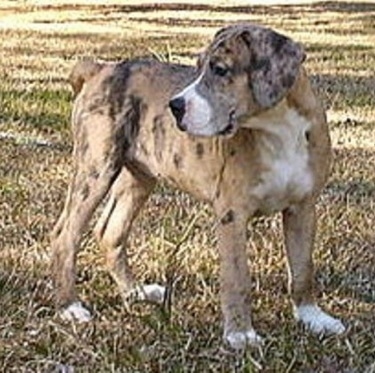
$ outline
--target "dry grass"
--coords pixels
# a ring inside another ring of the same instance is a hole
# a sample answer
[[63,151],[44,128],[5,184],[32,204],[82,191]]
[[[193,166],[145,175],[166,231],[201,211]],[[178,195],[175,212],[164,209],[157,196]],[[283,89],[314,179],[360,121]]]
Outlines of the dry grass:
[[[161,5],[155,10],[152,6],[119,5],[114,2],[55,2],[49,7],[45,1],[0,1],[0,264],[0,370],[4,372],[111,372],[351,372],[366,373],[375,372],[375,237],[374,233],[375,209],[375,129],[374,67],[375,63],[375,5],[370,2],[331,2],[297,6],[256,6],[214,5],[208,1],[191,5],[172,3]],[[218,262],[215,250],[214,220],[208,207],[163,186],[154,195],[137,222],[129,244],[133,263],[142,281],[174,280],[174,296],[171,310],[141,303],[124,310],[113,284],[106,273],[101,256],[90,236],[86,236],[79,264],[79,289],[85,301],[90,304],[95,314],[95,322],[86,326],[64,324],[55,315],[52,304],[48,265],[48,234],[61,209],[71,168],[70,159],[71,140],[69,131],[70,91],[64,80],[77,57],[90,55],[111,59],[125,58],[154,53],[161,55],[171,50],[175,60],[190,62],[217,28],[232,22],[248,20],[260,22],[284,31],[304,43],[309,53],[307,65],[328,109],[335,156],[332,175],[318,205],[320,218],[316,254],[318,288],[322,304],[345,320],[350,329],[344,337],[318,340],[293,323],[286,291],[285,263],[281,243],[279,217],[256,220],[250,227],[249,260],[252,270],[254,302],[254,323],[267,340],[264,348],[237,354],[227,350],[221,344],[220,313],[218,299]],[[170,256],[182,239],[176,258]]]

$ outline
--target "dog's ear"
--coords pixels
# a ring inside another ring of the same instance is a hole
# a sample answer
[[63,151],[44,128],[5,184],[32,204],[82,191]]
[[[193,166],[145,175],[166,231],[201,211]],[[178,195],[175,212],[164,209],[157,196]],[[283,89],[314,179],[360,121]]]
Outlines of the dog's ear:
[[246,29],[240,36],[250,49],[250,58],[248,70],[249,74],[249,83],[255,99],[258,104],[264,108],[270,108],[280,101],[287,93],[294,83],[298,75],[300,67],[305,59],[305,54],[302,46],[289,38],[282,35],[270,29],[264,28]]
[[68,78],[73,90],[74,96],[75,98],[79,94],[85,82],[86,82],[94,76],[100,72],[105,65],[104,63],[99,63],[92,60],[84,60],[76,63],[71,72]]
[[201,51],[203,52],[199,52],[196,56],[197,57],[196,64],[197,69],[200,71],[203,67],[207,57],[207,55],[205,51]]

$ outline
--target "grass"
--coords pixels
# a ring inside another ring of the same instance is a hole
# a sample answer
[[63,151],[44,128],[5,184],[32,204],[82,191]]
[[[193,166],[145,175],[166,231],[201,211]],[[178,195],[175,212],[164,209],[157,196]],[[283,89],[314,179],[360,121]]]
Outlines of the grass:
[[[0,2],[0,212],[0,372],[234,372],[375,373],[375,236],[373,227],[375,218],[375,140],[374,66],[375,62],[375,5],[370,2],[323,2],[306,5],[251,6],[229,2],[226,6],[205,1],[185,5],[174,3],[163,5],[156,10],[150,6],[125,5],[121,2],[53,2]],[[125,309],[105,269],[103,258],[90,235],[85,237],[79,260],[79,292],[95,314],[94,322],[84,326],[62,323],[55,314],[48,266],[49,252],[48,235],[61,210],[71,169],[69,117],[71,102],[70,90],[65,80],[75,60],[82,56],[93,56],[108,59],[128,58],[143,55],[173,56],[175,60],[191,63],[213,33],[222,25],[245,20],[260,22],[284,31],[305,44],[308,54],[307,66],[316,86],[327,107],[334,149],[334,163],[330,179],[318,205],[319,221],[315,255],[319,296],[322,305],[342,318],[349,327],[344,337],[318,340],[293,322],[286,290],[286,273],[278,216],[255,220],[249,227],[252,239],[248,245],[252,276],[254,324],[266,340],[264,348],[235,353],[221,344],[221,322],[218,292],[218,258],[215,249],[214,220],[209,207],[162,185],[149,201],[136,223],[129,244],[132,262],[140,281],[169,281],[173,283],[174,297],[170,308],[138,303]]]

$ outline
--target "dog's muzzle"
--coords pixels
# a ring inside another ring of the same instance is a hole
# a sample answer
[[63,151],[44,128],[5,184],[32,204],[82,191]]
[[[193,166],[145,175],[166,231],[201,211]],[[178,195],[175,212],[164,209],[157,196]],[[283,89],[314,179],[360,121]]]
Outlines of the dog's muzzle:
[[182,120],[185,114],[186,109],[185,108],[185,102],[184,98],[180,97],[176,97],[169,102],[169,106],[172,112],[172,113],[176,120],[177,127],[182,131],[186,131],[187,128],[182,124]]

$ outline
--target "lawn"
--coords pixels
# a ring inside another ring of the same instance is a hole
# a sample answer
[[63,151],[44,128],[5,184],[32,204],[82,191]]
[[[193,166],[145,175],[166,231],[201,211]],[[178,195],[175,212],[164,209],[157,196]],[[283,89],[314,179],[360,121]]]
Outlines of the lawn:
[[[0,372],[222,372],[375,373],[375,127],[375,6],[373,2],[335,1],[296,5],[248,5],[251,1],[165,1],[156,6],[147,1],[89,1],[0,1]],[[141,282],[169,282],[174,290],[171,307],[136,303],[125,308],[105,269],[103,256],[89,233],[85,237],[79,257],[78,287],[83,299],[95,313],[94,321],[86,326],[61,322],[55,312],[49,270],[49,234],[62,208],[70,172],[72,142],[69,123],[72,95],[66,79],[76,60],[89,56],[113,60],[146,55],[186,63],[195,63],[195,58],[218,28],[239,21],[257,22],[276,28],[304,44],[308,55],[306,66],[327,110],[333,145],[334,161],[330,178],[318,204],[319,221],[315,252],[317,288],[321,305],[344,320],[349,329],[343,336],[318,339],[294,323],[286,287],[285,261],[282,244],[280,216],[257,219],[250,223],[248,251],[252,278],[254,325],[265,338],[264,348],[235,352],[222,345],[220,308],[218,293],[218,256],[215,250],[215,221],[210,207],[162,184],[153,195],[136,222],[129,244],[132,264]]]

